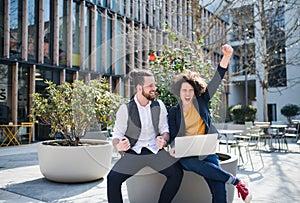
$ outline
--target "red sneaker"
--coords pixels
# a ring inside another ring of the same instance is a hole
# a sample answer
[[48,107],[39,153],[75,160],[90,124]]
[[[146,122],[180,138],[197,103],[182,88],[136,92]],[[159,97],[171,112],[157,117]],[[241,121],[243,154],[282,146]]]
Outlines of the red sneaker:
[[240,181],[236,186],[236,187],[238,191],[238,197],[242,197],[243,201],[247,203],[250,203],[252,199],[252,196],[249,191],[244,181]]

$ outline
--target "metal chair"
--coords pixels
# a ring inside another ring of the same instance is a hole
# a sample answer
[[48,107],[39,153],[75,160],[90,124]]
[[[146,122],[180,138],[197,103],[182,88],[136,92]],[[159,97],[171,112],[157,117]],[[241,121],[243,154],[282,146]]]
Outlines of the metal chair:
[[272,138],[276,144],[277,141],[278,149],[279,151],[284,150],[284,143],[286,147],[285,151],[288,151],[288,145],[287,140],[285,136],[286,130],[287,125],[280,122],[272,122],[272,123],[269,130],[270,135],[272,135]]
[[21,123],[22,127],[19,128],[18,135],[20,139],[21,144],[22,142],[22,138],[24,137],[28,137],[28,144],[30,144],[32,139],[33,130],[34,124],[33,122],[23,122]]
[[287,138],[292,138],[292,139],[294,138],[296,142],[297,142],[299,135],[299,133],[300,123],[292,123],[292,124],[288,126],[285,130],[285,132],[284,137]]
[[237,147],[239,152],[239,156],[243,163],[244,164],[245,164],[243,158],[242,149],[245,149],[247,158],[247,162],[249,159],[252,167],[252,170],[254,170],[254,167],[251,155],[251,152],[254,151],[258,153],[260,157],[262,164],[263,167],[264,165],[263,159],[261,155],[261,151],[259,147],[260,137],[261,130],[259,126],[252,126],[251,128],[246,131],[246,133],[238,136],[235,136],[236,142],[237,143],[236,146]]

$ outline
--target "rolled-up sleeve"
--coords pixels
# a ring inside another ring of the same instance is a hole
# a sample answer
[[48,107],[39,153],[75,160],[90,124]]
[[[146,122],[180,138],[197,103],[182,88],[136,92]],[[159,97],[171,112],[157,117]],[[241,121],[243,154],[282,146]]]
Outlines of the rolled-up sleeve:
[[159,129],[159,133],[161,134],[166,132],[169,133],[169,129],[167,117],[168,113],[166,108],[165,106],[161,100],[156,100],[159,102],[160,108],[160,112]]
[[125,135],[127,128],[128,112],[126,104],[122,104],[116,114],[116,119],[113,132],[113,138],[121,138]]

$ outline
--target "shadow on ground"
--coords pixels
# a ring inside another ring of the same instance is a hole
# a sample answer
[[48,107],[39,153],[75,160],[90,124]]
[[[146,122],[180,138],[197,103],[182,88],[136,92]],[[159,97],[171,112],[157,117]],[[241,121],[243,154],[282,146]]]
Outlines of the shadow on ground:
[[99,184],[103,182],[103,178],[96,181],[89,182],[85,183],[76,183],[68,184],[53,182],[48,180],[44,178],[40,178],[35,180],[14,184],[9,185],[1,189],[11,192],[24,196],[34,199],[47,202],[52,202],[54,201],[71,197],[81,194],[89,190]]

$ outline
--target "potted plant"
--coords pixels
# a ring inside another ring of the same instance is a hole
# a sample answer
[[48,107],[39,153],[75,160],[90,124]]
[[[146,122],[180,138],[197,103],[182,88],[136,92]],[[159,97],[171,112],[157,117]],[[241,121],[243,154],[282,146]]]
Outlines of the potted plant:
[[253,122],[255,120],[257,111],[257,108],[251,105],[245,106],[243,106],[239,104],[236,105],[230,108],[229,112],[233,119],[234,123],[239,124],[245,124],[245,121],[251,121]]
[[59,182],[78,182],[89,181],[101,178],[107,173],[111,163],[112,153],[112,146],[108,141],[100,140],[83,139],[91,124],[98,123],[104,123],[108,126],[114,121],[114,113],[121,103],[121,98],[117,95],[109,91],[109,84],[104,80],[101,81],[93,80],[87,85],[83,81],[77,80],[71,84],[67,82],[60,85],[57,85],[50,81],[45,82],[48,86],[45,90],[47,94],[43,95],[39,93],[33,94],[33,106],[31,116],[36,123],[50,125],[52,137],[58,134],[65,139],[44,141],[39,145],[38,150],[40,169],[42,173],[47,179]]
[[292,104],[287,104],[281,108],[281,114],[285,116],[287,119],[290,125],[292,122],[292,118],[300,114],[300,107],[298,105]]

